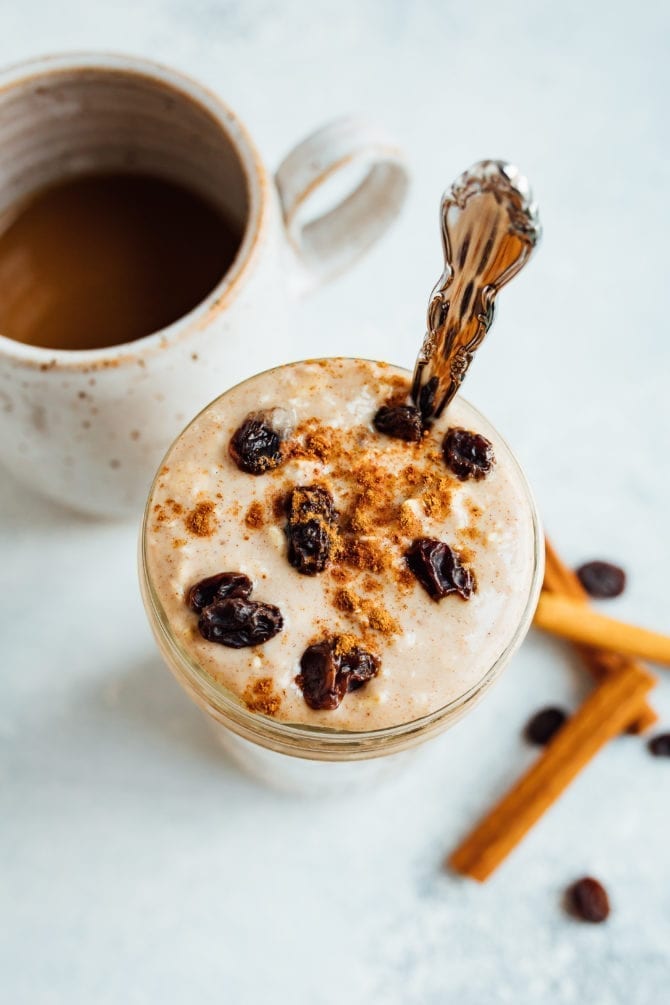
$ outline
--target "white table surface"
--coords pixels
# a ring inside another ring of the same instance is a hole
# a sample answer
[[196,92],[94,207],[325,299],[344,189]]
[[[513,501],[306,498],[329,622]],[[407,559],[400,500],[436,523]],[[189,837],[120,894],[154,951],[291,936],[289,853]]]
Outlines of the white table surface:
[[[609,745],[485,888],[443,873],[442,856],[534,755],[519,738],[527,715],[546,703],[575,704],[589,684],[564,647],[533,633],[499,684],[472,715],[436,744],[418,768],[378,791],[333,802],[299,800],[261,789],[226,762],[197,712],[162,667],[141,611],[135,572],[136,527],[83,521],[32,495],[3,473],[0,480],[2,700],[0,706],[0,999],[10,1005],[140,1003],[396,1003],[656,1005],[670,995],[670,763],[651,758],[640,740],[628,737]],[[497,322],[467,381],[467,393],[505,432],[527,468],[548,527],[568,560],[612,556],[631,572],[628,592],[607,610],[668,631],[669,363],[666,278],[668,238],[668,5],[659,3],[407,3],[210,0],[115,0],[114,4],[1,0],[0,63],[63,48],[107,48],[148,55],[196,74],[239,110],[272,165],[302,133],[351,110],[384,121],[409,151],[414,185],[401,221],[359,268],[307,303],[296,319],[305,354],[352,353],[411,363],[422,333],[427,295],[441,268],[436,212],[440,191],[464,167],[483,156],[509,157],[530,176],[541,206],[546,238],[532,265],[500,298]],[[565,918],[559,905],[563,886],[585,872],[600,876],[611,891],[614,913],[604,926],[587,926]],[[670,727],[670,683],[666,676],[653,701]]]

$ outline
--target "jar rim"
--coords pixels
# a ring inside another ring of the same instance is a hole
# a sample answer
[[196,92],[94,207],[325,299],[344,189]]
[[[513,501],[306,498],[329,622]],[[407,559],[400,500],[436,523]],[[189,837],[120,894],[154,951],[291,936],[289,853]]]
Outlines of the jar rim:
[[[280,365],[253,375],[229,388],[202,409],[187,425],[168,448],[151,484],[141,526],[139,544],[140,583],[142,595],[153,633],[167,665],[192,698],[212,717],[242,737],[261,746],[294,756],[322,760],[360,759],[382,756],[411,747],[440,732],[482,694],[492,684],[525,637],[532,621],[542,584],[544,571],[544,540],[537,505],[524,471],[505,439],[495,430],[516,472],[530,512],[533,536],[533,567],[525,606],[515,630],[500,653],[478,681],[460,696],[428,714],[407,722],[366,731],[345,730],[302,723],[283,722],[248,709],[240,699],[221,683],[208,674],[177,640],[171,630],[168,618],[151,580],[146,552],[147,530],[151,502],[160,473],[177,440],[215,403],[235,389],[264,374],[290,366],[323,361],[310,359]],[[465,399],[458,396],[485,425],[495,429],[482,413]],[[329,357],[330,360],[352,360],[352,357]]]

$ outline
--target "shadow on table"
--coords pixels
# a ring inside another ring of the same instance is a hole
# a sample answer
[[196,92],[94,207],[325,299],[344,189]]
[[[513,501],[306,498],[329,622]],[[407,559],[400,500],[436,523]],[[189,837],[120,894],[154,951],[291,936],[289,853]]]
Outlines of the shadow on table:
[[228,752],[217,735],[218,724],[207,716],[183,691],[157,656],[147,653],[145,657],[98,689],[99,708],[92,711],[94,716],[101,715],[114,725],[113,732],[119,731],[134,747],[152,746],[150,761],[159,762],[161,775],[169,774],[178,786],[177,775],[183,784],[185,776],[206,786],[224,787],[228,797],[235,792],[247,792],[250,788],[263,793],[266,799],[272,795],[282,799],[282,793],[272,793],[258,778],[244,770]]
[[160,657],[147,653],[143,659],[103,685],[98,692],[102,707],[128,730],[163,748],[166,744],[180,757],[196,758],[213,763],[223,772],[239,774],[217,739],[213,723],[209,722],[207,717],[184,693],[161,662]]
[[21,482],[11,471],[0,464],[0,524],[4,530],[19,530],[30,527],[32,531],[57,524],[67,527],[74,527],[81,524],[90,525],[110,523],[105,520],[77,512],[61,503],[50,499]]

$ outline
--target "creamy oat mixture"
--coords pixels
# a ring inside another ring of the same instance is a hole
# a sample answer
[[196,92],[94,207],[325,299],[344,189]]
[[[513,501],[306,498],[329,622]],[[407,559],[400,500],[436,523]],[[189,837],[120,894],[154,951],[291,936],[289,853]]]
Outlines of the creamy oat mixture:
[[[226,393],[197,417],[172,447],[157,478],[149,504],[146,543],[147,573],[177,640],[201,667],[254,711],[284,721],[347,730],[377,729],[414,720],[455,700],[477,684],[512,639],[527,604],[534,568],[533,515],[523,478],[502,442],[465,401],[457,399],[417,444],[377,433],[372,420],[381,404],[405,400],[409,387],[409,374],[390,365],[358,360],[333,359],[294,364],[263,373]],[[278,607],[283,620],[282,630],[262,645],[236,649],[205,640],[198,631],[198,618],[185,599],[194,583],[221,572],[243,572],[253,583],[252,599]],[[309,646],[334,636],[354,642],[377,658],[380,672],[361,687],[345,694],[337,709],[310,709],[297,682],[302,655]],[[338,515],[333,552],[324,571],[304,576],[288,562],[286,496],[299,486],[321,486],[331,493]],[[448,542],[477,585],[468,600],[455,593],[434,601],[409,568],[404,553],[422,537]],[[278,409],[289,431],[282,445],[282,463],[257,476],[240,470],[229,454],[230,440],[249,414]],[[492,444],[496,462],[484,477],[462,481],[446,466],[441,445],[447,430],[455,426],[484,435]]]

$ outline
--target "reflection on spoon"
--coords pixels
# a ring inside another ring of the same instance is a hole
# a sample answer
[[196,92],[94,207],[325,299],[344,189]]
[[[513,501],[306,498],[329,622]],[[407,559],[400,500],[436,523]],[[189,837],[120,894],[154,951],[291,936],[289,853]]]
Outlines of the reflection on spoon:
[[458,391],[476,350],[484,338],[493,320],[495,298],[499,290],[523,268],[540,236],[541,230],[538,214],[527,181],[512,165],[499,161],[486,160],[477,163],[462,175],[444,195],[441,204],[441,222],[445,268],[431,295],[427,317],[427,331],[414,371],[412,397],[426,423],[439,416]]

